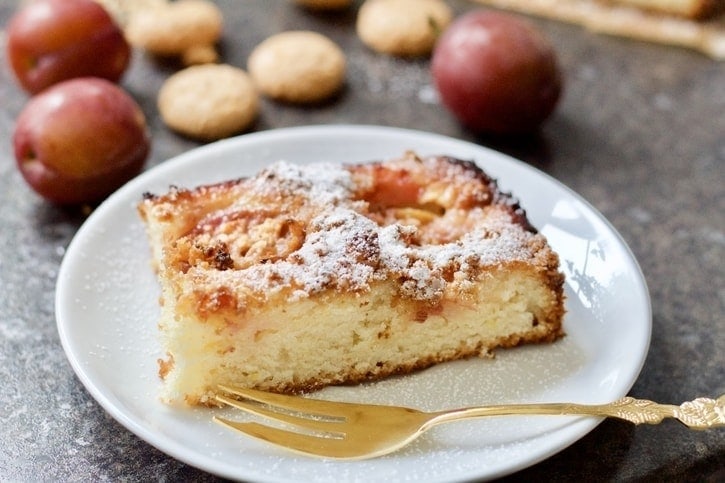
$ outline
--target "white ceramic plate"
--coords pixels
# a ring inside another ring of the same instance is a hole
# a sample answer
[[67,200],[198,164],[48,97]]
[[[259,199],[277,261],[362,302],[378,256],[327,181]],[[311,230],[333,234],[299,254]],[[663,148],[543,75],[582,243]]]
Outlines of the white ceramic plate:
[[164,452],[191,465],[227,478],[260,481],[451,481],[494,478],[525,468],[565,448],[598,425],[598,419],[566,417],[507,417],[452,424],[435,428],[409,447],[383,458],[353,462],[327,461],[298,456],[239,435],[210,421],[213,410],[168,407],[158,401],[157,359],[161,354],[156,338],[158,288],[149,264],[149,247],[135,207],[144,192],[164,193],[170,184],[190,187],[198,184],[253,174],[269,163],[281,159],[301,163],[317,161],[356,162],[394,157],[411,148],[422,154],[446,154],[475,161],[499,181],[500,186],[518,196],[533,222],[561,255],[567,294],[566,338],[554,344],[499,351],[495,360],[479,359],[443,364],[416,374],[361,386],[327,388],[318,397],[406,405],[428,410],[487,403],[553,401],[596,403],[625,396],[639,373],[649,345],[651,313],[646,285],[636,261],[616,231],[588,203],[553,179],[523,163],[477,145],[429,133],[370,126],[319,126],[284,129],[255,133],[201,147],[147,171],[115,193],[94,212],[78,232],[67,251],[60,270],[56,295],[56,317],[62,344],[77,375],[95,399],[125,427]]

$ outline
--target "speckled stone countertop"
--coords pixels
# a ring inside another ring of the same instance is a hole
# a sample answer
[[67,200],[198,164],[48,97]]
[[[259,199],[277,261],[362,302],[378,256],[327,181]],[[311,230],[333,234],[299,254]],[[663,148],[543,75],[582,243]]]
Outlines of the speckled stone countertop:
[[[253,46],[271,34],[290,29],[313,29],[329,35],[347,51],[349,66],[346,91],[335,102],[310,109],[265,103],[253,131],[312,124],[374,124],[425,130],[471,141],[508,153],[553,176],[583,196],[609,219],[632,249],[648,282],[653,312],[652,344],[641,373],[629,395],[675,404],[699,396],[717,396],[725,390],[725,65],[690,51],[591,34],[575,26],[534,19],[554,43],[565,73],[565,94],[556,112],[535,138],[503,140],[477,137],[460,127],[436,101],[426,61],[395,60],[371,53],[361,45],[354,32],[354,9],[339,15],[310,14],[285,1],[225,1],[218,1],[226,16],[222,53],[225,62],[243,67]],[[28,98],[17,86],[7,66],[4,27],[20,1],[1,0],[0,5],[0,139],[0,322],[0,481],[217,481],[216,477],[178,461],[147,444],[106,414],[76,377],[59,342],[54,310],[55,283],[65,250],[85,218],[84,213],[55,207],[41,200],[26,186],[14,164],[11,139],[15,120]],[[551,458],[506,478],[513,481],[725,481],[725,431],[691,432],[673,421],[657,426],[634,426],[611,419]],[[122,84],[143,106],[154,138],[148,168],[200,145],[169,132],[161,123],[155,107],[156,92],[174,67],[160,64],[138,52]],[[450,1],[457,13],[478,7],[466,1]]]

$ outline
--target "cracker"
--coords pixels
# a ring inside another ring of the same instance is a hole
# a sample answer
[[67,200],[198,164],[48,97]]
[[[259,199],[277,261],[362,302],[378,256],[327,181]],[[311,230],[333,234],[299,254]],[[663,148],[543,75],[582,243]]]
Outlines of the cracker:
[[310,31],[288,31],[271,36],[255,47],[248,59],[248,71],[261,93],[268,97],[278,101],[293,103],[312,103],[324,101],[337,93],[344,84],[346,69],[346,59],[344,53],[333,41],[321,34]]
[[701,52],[717,60],[725,60],[725,14],[705,21],[700,21],[680,16],[659,14],[629,6],[608,4],[593,0],[475,0],[482,4],[558,20],[580,25],[594,32],[693,49]]
[[439,35],[452,22],[453,12],[443,0],[367,0],[361,7],[358,13],[356,28],[359,37],[364,44],[375,51],[396,56],[425,56],[430,54]]
[[259,108],[258,95],[250,78],[242,69],[222,64],[207,64],[189,67],[174,74],[165,81],[158,95],[158,107],[163,121],[172,129],[191,138],[208,141],[224,138],[240,132],[248,128],[257,117]]

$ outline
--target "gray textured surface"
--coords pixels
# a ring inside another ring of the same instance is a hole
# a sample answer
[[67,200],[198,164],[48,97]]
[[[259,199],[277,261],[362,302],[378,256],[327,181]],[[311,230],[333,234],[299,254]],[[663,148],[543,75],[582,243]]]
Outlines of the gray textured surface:
[[[426,62],[394,60],[372,54],[361,46],[354,33],[354,13],[314,16],[283,1],[219,1],[225,13],[224,61],[243,67],[251,48],[268,35],[287,29],[314,29],[328,34],[346,50],[349,62],[348,87],[336,102],[310,109],[265,104],[255,130],[298,125],[330,123],[380,124],[427,130],[469,140],[507,152],[549,173],[585,197],[611,221],[631,247],[641,265],[650,287],[654,317],[651,350],[630,395],[666,402],[681,402],[693,396],[725,393],[725,265],[725,65],[688,51],[589,34],[577,27],[535,20],[555,43],[566,76],[566,93],[557,111],[536,139],[499,140],[475,137],[458,126],[434,100]],[[56,276],[65,248],[83,220],[83,215],[46,204],[27,188],[14,165],[10,141],[14,120],[28,98],[17,87],[6,65],[4,29],[0,35],[0,232],[0,480],[21,481],[183,480],[212,481],[216,478],[174,460],[134,436],[104,413],[79,382],[66,360],[56,332],[53,301]],[[725,430],[693,433],[672,422],[656,427],[634,427],[609,420],[574,445],[546,461],[510,477],[514,480],[568,480],[725,481]],[[153,150],[148,167],[198,145],[168,132],[161,124],[154,106],[156,90],[173,69],[138,54],[123,84],[142,104],[153,130]],[[18,2],[1,0],[0,25],[5,25]],[[451,1],[458,13],[476,7],[469,2]]]

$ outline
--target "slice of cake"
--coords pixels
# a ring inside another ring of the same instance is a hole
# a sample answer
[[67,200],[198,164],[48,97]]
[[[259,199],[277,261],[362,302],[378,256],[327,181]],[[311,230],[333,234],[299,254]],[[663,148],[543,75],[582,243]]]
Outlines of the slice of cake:
[[378,163],[351,165],[322,164],[302,165],[278,162],[253,177],[189,189],[173,188],[164,195],[146,194],[138,208],[149,235],[162,292],[160,332],[167,358],[159,361],[165,401],[184,401],[189,404],[211,404],[217,383],[232,383],[275,392],[303,392],[333,384],[356,383],[421,369],[440,362],[475,356],[488,356],[494,348],[553,341],[562,335],[563,281],[557,256],[529,223],[518,203],[474,164],[441,156],[422,158],[408,152],[400,158]]

